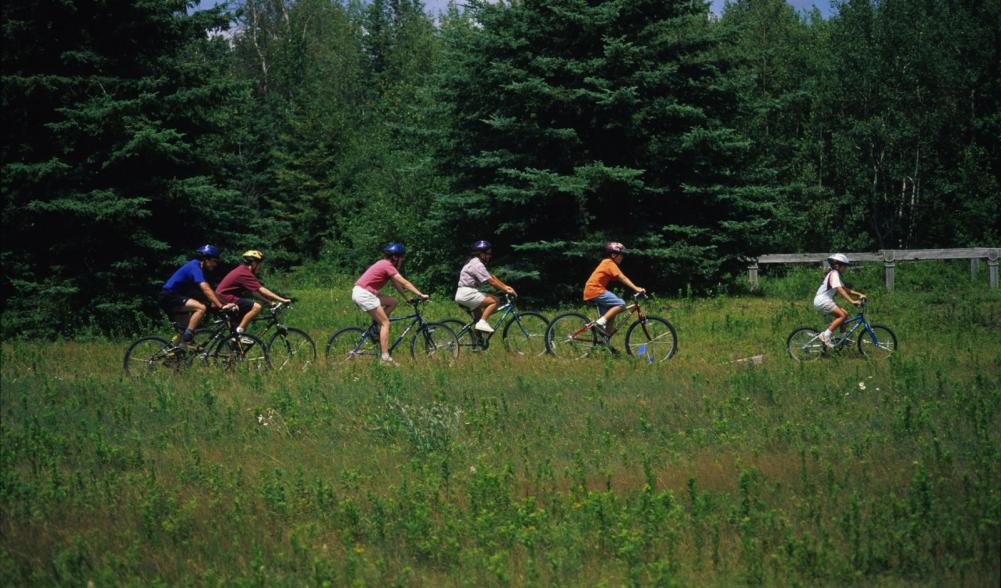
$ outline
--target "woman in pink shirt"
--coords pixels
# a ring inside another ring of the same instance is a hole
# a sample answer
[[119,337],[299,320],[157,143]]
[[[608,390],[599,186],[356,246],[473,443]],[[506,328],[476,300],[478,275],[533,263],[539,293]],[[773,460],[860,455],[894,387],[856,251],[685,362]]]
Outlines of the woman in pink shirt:
[[390,315],[397,305],[397,301],[394,297],[380,294],[379,290],[389,281],[405,297],[408,290],[425,301],[430,297],[424,294],[400,274],[398,270],[406,255],[405,249],[402,244],[394,243],[384,247],[384,258],[370,266],[355,283],[352,293],[352,299],[363,311],[367,312],[380,327],[380,337],[381,357],[382,361],[392,361],[389,352]]

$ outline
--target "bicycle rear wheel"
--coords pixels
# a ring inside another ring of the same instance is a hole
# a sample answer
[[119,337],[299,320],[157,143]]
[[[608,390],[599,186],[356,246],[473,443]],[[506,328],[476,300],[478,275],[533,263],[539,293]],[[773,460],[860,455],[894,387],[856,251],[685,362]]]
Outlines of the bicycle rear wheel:
[[448,326],[438,323],[427,323],[417,332],[411,340],[411,355],[414,359],[438,365],[448,365],[458,358],[460,346],[455,334]]
[[791,332],[787,339],[786,345],[787,351],[791,358],[798,361],[811,361],[819,359],[824,355],[826,351],[824,343],[819,338],[819,331],[809,327],[800,327]]
[[515,354],[525,356],[541,356],[547,353],[546,341],[546,332],[550,323],[542,314],[534,312],[519,312],[506,324],[503,333],[503,341],[506,349]]
[[380,348],[377,334],[366,334],[366,330],[358,327],[347,327],[337,331],[329,338],[326,346],[325,355],[328,362],[340,363],[362,357],[373,358],[378,358],[380,354]]
[[176,348],[167,340],[154,336],[148,336],[134,341],[127,350],[124,356],[123,367],[126,375],[134,377],[149,376],[178,370],[188,363],[188,358],[185,352]]
[[597,335],[590,326],[591,321],[582,314],[570,312],[561,314],[554,318],[550,323],[546,331],[545,341],[547,350],[556,357],[567,359],[581,359],[592,353],[597,344]]
[[286,369],[298,371],[303,371],[316,364],[317,355],[314,342],[306,332],[300,329],[286,327],[276,332],[271,338],[268,344],[269,357],[273,367],[278,370]]
[[673,357],[677,350],[677,336],[674,327],[665,319],[653,316],[648,316],[631,324],[625,335],[626,348],[629,355],[650,363],[664,361]]
[[267,346],[264,342],[254,335],[247,333],[232,333],[219,341],[212,354],[212,363],[228,371],[236,372],[257,373],[266,371],[271,368]]
[[884,359],[895,353],[897,349],[897,340],[895,334],[888,327],[881,325],[871,324],[872,335],[865,329],[859,334],[857,344],[859,352],[864,356],[876,359]]
[[471,325],[467,329],[465,324],[459,320],[455,319],[446,319],[438,322],[438,323],[446,326],[453,331],[457,338],[460,348],[464,352],[479,352],[484,350],[482,335],[474,331]]

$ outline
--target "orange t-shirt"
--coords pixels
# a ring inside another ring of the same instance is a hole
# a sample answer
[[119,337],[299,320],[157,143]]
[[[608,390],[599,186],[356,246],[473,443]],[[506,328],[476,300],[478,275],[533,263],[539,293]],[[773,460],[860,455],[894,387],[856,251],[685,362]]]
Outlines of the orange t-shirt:
[[611,281],[619,279],[624,276],[616,263],[610,258],[605,258],[600,263],[588,279],[585,285],[583,297],[585,301],[590,300],[598,296],[607,290],[607,286]]

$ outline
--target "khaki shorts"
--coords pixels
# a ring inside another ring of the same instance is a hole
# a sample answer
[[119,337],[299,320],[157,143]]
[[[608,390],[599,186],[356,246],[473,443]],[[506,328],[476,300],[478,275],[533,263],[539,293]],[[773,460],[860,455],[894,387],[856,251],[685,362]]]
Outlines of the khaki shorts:
[[380,307],[381,303],[377,295],[359,286],[354,286],[352,293],[352,299],[360,309],[367,312]]
[[471,287],[463,287],[459,286],[455,296],[455,301],[461,306],[470,310],[478,308],[485,298],[485,294]]
[[818,297],[814,299],[814,309],[821,313],[826,314],[833,313],[838,306],[831,298],[823,297]]

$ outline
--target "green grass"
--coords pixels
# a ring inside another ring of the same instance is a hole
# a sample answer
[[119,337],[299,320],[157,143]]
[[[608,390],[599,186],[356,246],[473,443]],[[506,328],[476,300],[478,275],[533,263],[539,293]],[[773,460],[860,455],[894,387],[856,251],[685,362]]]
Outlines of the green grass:
[[[821,325],[809,307],[818,272],[804,270],[762,280],[761,296],[655,300],[651,312],[669,317],[679,331],[679,354],[667,364],[641,365],[619,358],[577,362],[509,357],[498,347],[448,368],[431,368],[406,360],[396,369],[363,363],[306,372],[229,376],[205,368],[155,381],[125,379],[120,364],[127,341],[6,342],[2,346],[0,526],[0,581],[3,585],[168,584],[191,585],[828,585],[998,585],[1001,559],[1001,298],[954,265],[929,278],[925,269],[898,270],[896,294],[881,293],[878,268],[857,271],[855,287],[871,294],[870,318],[896,330],[901,351],[888,362],[871,362],[851,355],[799,365],[784,356],[785,336],[798,324]],[[344,291],[307,289],[288,321],[311,332],[320,349],[336,327],[366,323]],[[457,316],[451,303],[432,304],[430,318]],[[731,362],[764,353],[762,366]]]

